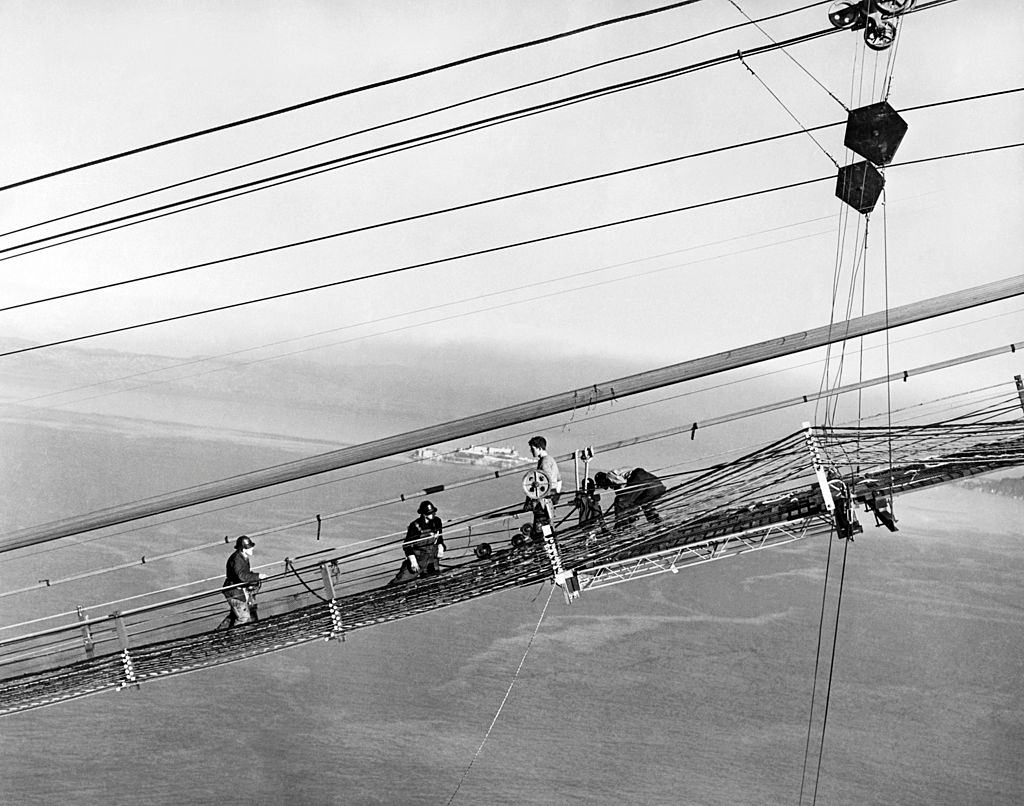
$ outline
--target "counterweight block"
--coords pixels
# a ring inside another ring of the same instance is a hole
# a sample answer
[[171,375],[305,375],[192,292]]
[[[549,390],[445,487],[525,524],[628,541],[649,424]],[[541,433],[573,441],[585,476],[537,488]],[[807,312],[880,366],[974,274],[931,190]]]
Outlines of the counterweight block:
[[891,162],[908,128],[908,124],[900,116],[887,102],[883,101],[853,110],[849,113],[844,142],[845,146],[874,165],[883,166]]
[[865,161],[842,167],[839,171],[837,179],[836,196],[843,201],[861,213],[870,213],[874,208],[884,186],[884,177],[873,165]]

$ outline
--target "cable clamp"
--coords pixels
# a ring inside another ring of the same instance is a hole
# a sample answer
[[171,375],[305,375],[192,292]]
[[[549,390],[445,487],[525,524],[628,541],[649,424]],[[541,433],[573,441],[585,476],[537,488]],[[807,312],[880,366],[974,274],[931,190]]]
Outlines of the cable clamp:
[[128,648],[122,650],[121,657],[122,665],[125,679],[117,686],[117,690],[121,690],[129,686],[133,686],[138,687],[138,682],[136,677],[133,662]]
[[340,608],[335,598],[328,601],[328,606],[332,622],[332,629],[330,635],[324,640],[331,640],[340,638],[343,642],[345,640],[344,633],[344,625],[342,620]]

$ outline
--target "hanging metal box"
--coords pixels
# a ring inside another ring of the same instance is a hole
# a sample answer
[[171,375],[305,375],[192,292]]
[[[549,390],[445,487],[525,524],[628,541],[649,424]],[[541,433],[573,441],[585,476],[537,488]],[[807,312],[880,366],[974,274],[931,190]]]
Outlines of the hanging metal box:
[[884,166],[891,162],[908,128],[907,124],[889,104],[885,101],[853,110],[849,113],[844,142],[845,146],[875,165]]
[[841,168],[838,174],[836,190],[836,196],[861,213],[870,213],[874,208],[884,186],[884,176],[872,165],[866,161],[852,164]]

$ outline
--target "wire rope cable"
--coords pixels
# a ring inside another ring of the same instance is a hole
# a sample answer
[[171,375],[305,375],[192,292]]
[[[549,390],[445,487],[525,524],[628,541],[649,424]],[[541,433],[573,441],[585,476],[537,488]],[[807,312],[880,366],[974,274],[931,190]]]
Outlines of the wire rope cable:
[[[112,282],[0,307],[0,312],[12,310],[146,281],[211,267],[234,261],[267,254],[394,225],[416,221],[435,216],[455,212],[593,181],[600,180],[700,157],[709,156],[731,150],[764,144],[794,136],[843,125],[846,121],[837,121],[794,131],[741,142],[702,151],[577,178],[558,183],[540,186],[403,217],[383,221],[230,256]],[[916,111],[949,104],[973,101],[1024,91],[1023,87],[908,107],[904,112]],[[22,257],[18,255],[0,257],[0,261]]]
[[463,773],[447,803],[451,806],[477,759],[480,755],[490,735],[493,730],[525,663],[528,654],[539,631],[556,587],[552,585],[547,599],[523,655],[508,687],[490,723],[480,744]]
[[662,45],[590,64],[540,79],[508,87],[419,113],[396,119],[255,160],[135,194],[0,233],[0,238],[20,232],[131,201],[289,156],[360,135],[369,133],[436,114],[509,93],[533,87],[602,67],[659,52],[740,28],[797,13],[822,4],[830,0],[816,0],[809,4],[754,20],[706,32]]
[[[305,287],[156,319],[1,352],[0,358],[138,329],[295,296],[359,282],[431,267],[458,260],[471,258],[601,230],[730,202],[797,188],[835,178],[830,175],[790,183],[655,212],[494,246],[437,259],[379,271],[340,280]],[[923,158],[893,165],[889,168],[992,152],[1024,146],[1023,142],[1002,145]]]
[[[232,198],[352,165],[383,156],[525,118],[687,75],[738,60],[742,55],[757,56],[789,45],[804,43],[837,33],[838,29],[830,28],[795,37],[782,43],[760,46],[633,79],[622,81],[554,100],[521,108],[326,161],[169,203],[6,247],[0,249],[0,260],[12,259],[92,236],[88,234],[44,246],[39,245],[101,227],[157,213],[143,220],[148,221],[215,203],[223,197]],[[113,227],[102,232],[113,231],[122,227]],[[14,256],[9,253],[24,249]],[[131,221],[121,226],[133,225]],[[193,207],[181,207],[191,203]]]
[[680,0],[674,3],[601,21],[574,29],[495,49],[398,76],[369,83],[266,112],[137,147],[20,180],[0,186],[0,192],[154,149],[277,116],[344,97],[428,75],[496,56],[544,44],[590,31],[660,13],[696,3],[701,0]]

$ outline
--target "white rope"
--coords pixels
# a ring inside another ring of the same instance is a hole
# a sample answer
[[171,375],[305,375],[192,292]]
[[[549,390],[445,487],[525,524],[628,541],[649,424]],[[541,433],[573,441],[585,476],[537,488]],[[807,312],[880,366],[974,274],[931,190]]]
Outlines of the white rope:
[[554,585],[552,585],[549,595],[517,669],[493,718],[478,749],[469,763],[459,782],[448,801],[447,806],[452,804],[459,790],[466,779],[474,763],[479,756],[495,725],[516,681],[524,665],[528,653],[538,633],[555,589]]

